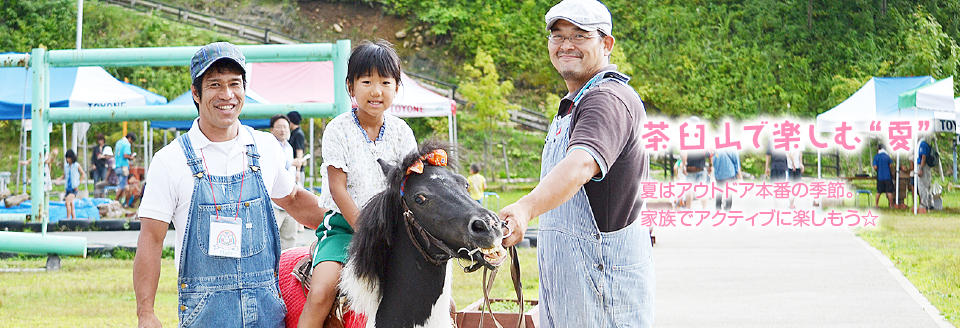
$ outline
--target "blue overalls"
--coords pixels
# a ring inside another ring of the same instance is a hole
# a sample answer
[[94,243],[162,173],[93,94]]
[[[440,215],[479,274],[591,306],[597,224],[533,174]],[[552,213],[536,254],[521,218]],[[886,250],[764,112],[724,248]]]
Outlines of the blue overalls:
[[[600,232],[585,190],[582,186],[571,199],[539,217],[538,252],[540,287],[540,322],[542,328],[561,327],[651,327],[653,322],[654,294],[654,270],[651,245],[648,229],[637,220],[627,227],[613,232]],[[541,181],[566,155],[569,141],[572,113],[556,117],[550,127],[542,155]],[[584,94],[596,85],[609,81],[625,84],[629,78],[615,71],[600,72],[584,86],[574,100],[574,110]],[[632,177],[607,177],[626,180]]]
[[[228,176],[212,176],[206,173],[202,159],[196,156],[188,135],[184,134],[178,138],[195,180],[189,215],[186,225],[179,268],[178,288],[179,292],[178,314],[181,327],[283,327],[286,309],[280,295],[277,276],[280,250],[279,238],[270,198],[261,176],[256,144],[246,145],[247,165],[243,172]],[[243,219],[240,226],[242,239],[239,258],[209,256],[210,244],[211,215],[219,216]]]

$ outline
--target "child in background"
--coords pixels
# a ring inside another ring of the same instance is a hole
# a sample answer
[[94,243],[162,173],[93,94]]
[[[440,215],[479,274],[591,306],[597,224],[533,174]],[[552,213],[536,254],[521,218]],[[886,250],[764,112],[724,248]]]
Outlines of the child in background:
[[66,189],[65,195],[65,203],[67,215],[67,219],[76,219],[74,201],[77,195],[77,191],[80,181],[83,180],[85,173],[81,166],[77,162],[77,158],[75,153],[72,149],[68,149],[65,153],[66,165],[64,168],[64,177],[61,177],[64,181]]
[[385,113],[395,98],[401,77],[400,60],[390,43],[379,39],[376,43],[364,41],[354,48],[349,58],[346,80],[349,94],[356,100],[357,107],[332,119],[324,131],[322,142],[322,162],[321,170],[323,185],[320,197],[320,206],[332,209],[326,213],[323,224],[316,230],[318,242],[313,258],[314,269],[306,302],[297,327],[320,327],[330,312],[336,296],[340,273],[346,260],[348,245],[351,241],[359,211],[370,199],[386,187],[385,177],[377,160],[382,159],[388,162],[398,162],[417,147],[413,132],[403,120]]
[[467,180],[469,184],[468,190],[471,197],[479,203],[482,204],[482,199],[486,188],[485,177],[479,174],[481,167],[479,163],[473,163],[470,167],[470,175]]

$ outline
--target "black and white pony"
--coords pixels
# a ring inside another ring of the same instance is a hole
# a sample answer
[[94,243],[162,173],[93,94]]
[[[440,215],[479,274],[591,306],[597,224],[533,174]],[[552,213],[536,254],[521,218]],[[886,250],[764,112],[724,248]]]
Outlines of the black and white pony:
[[[451,327],[451,287],[452,274],[446,265],[451,258],[466,259],[488,267],[499,266],[506,257],[506,251],[500,245],[502,238],[501,222],[493,212],[484,208],[468,195],[466,178],[445,167],[430,164],[426,158],[444,148],[436,142],[427,142],[396,166],[380,163],[386,173],[387,189],[376,196],[362,209],[349,251],[348,261],[341,275],[340,290],[347,298],[350,309],[366,316],[366,327]],[[408,169],[419,161],[423,162],[422,173],[408,173]]]

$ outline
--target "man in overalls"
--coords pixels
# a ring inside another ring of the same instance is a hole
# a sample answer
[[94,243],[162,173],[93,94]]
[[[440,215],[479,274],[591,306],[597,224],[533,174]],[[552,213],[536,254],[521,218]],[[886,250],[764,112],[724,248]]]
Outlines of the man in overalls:
[[540,267],[540,327],[651,327],[653,322],[654,272],[649,231],[637,219],[645,201],[639,197],[640,183],[649,178],[649,156],[642,144],[642,123],[646,120],[645,111],[639,97],[627,83],[628,77],[617,71],[608,61],[616,39],[611,35],[612,19],[607,7],[594,0],[564,0],[549,10],[545,17],[549,38],[547,43],[551,61],[564,80],[568,90],[550,127],[543,151],[541,181],[535,189],[512,205],[501,210],[500,215],[514,232],[502,242],[507,246],[519,243],[530,220],[539,215],[538,260]]
[[133,273],[139,327],[159,327],[160,323],[153,311],[160,273],[162,243],[171,221],[176,228],[176,255],[179,325],[183,327],[283,327],[286,309],[280,295],[278,281],[280,246],[271,199],[305,226],[316,228],[326,210],[318,207],[318,197],[295,184],[293,176],[285,169],[282,149],[273,135],[241,125],[238,119],[244,103],[246,82],[243,55],[236,46],[225,42],[217,42],[202,47],[191,60],[192,93],[199,115],[188,132],[169,145],[158,151],[147,175],[147,186],[139,212],[141,227]]

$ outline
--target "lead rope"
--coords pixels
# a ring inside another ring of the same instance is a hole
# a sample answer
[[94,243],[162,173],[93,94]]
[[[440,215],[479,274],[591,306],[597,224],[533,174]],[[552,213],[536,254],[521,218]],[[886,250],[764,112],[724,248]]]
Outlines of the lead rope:
[[[522,293],[522,284],[520,278],[520,265],[518,259],[518,254],[515,246],[512,246],[507,249],[511,262],[510,269],[514,287],[516,293],[519,306],[517,328],[522,328],[524,325],[524,301]],[[484,268],[482,283],[482,290],[484,294],[484,306],[492,319],[497,328],[503,328],[496,318],[493,314],[490,304],[490,300],[489,293],[492,288],[499,267],[491,270]],[[483,327],[484,318],[483,311],[481,311],[479,327]],[[490,271],[489,280],[486,275]]]

